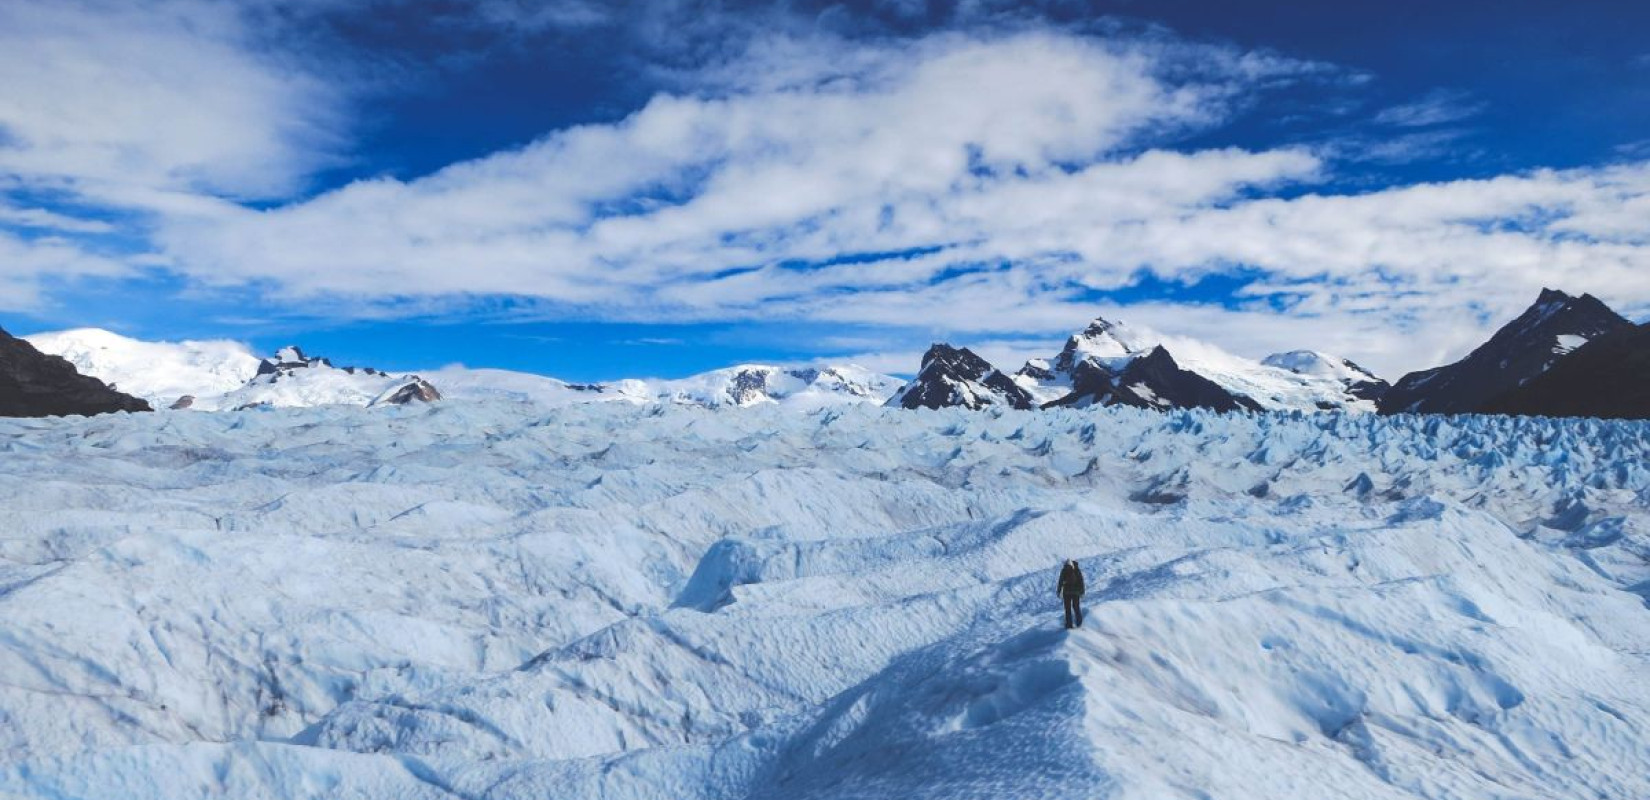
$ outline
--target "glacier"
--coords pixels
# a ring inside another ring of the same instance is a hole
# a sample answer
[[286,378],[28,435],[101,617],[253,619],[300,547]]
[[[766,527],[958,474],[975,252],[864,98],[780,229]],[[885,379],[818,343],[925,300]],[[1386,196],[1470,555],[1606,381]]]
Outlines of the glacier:
[[[861,405],[810,409],[602,403],[556,406],[494,398],[377,409],[334,407],[0,421],[0,797],[245,798],[983,798],[1072,796],[1118,798],[1643,798],[1650,790],[1650,423],[1530,418],[1072,409],[915,412]],[[1063,559],[1079,559],[1088,577],[1087,626],[1062,631],[1054,577]]]

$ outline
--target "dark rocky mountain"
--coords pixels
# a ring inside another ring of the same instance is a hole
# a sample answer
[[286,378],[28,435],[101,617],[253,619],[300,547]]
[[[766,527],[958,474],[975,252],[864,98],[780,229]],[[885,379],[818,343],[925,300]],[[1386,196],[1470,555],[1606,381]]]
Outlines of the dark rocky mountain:
[[[1157,333],[1098,317],[1084,329],[1068,338],[1062,350],[1051,359],[1031,359],[1013,376],[1042,406],[1087,403],[1116,392],[1108,387],[1136,360],[1144,358],[1160,346],[1179,352],[1179,357],[1158,356],[1174,364],[1174,373],[1193,373],[1219,387],[1231,402],[1206,392],[1200,381],[1195,392],[1185,378],[1174,379],[1180,397],[1199,397],[1192,405],[1147,403],[1149,407],[1257,407],[1269,410],[1374,410],[1374,399],[1388,387],[1381,379],[1343,358],[1309,350],[1275,354],[1257,362],[1190,339],[1168,339]],[[1161,366],[1156,359],[1140,366],[1143,375]],[[1122,396],[1108,398],[1103,405],[1128,402]]]
[[74,415],[90,415],[120,411],[152,411],[147,401],[121,393],[94,378],[80,374],[70,362],[60,357],[42,354],[32,345],[0,329],[0,416],[27,417]]
[[1066,397],[1076,385],[1080,372],[1088,374],[1090,381],[1094,380],[1096,369],[1107,374],[1120,369],[1130,360],[1145,353],[1155,344],[1149,337],[1123,325],[1103,318],[1096,318],[1083,330],[1069,337],[1060,352],[1052,359],[1030,359],[1014,375],[1016,382],[1028,390],[1041,405]]
[[1166,348],[1157,345],[1145,355],[1131,360],[1117,374],[1094,360],[1080,361],[1072,370],[1072,392],[1043,407],[1108,405],[1125,405],[1147,409],[1198,408],[1226,412],[1243,410],[1260,411],[1261,406],[1248,397],[1233,393],[1199,374],[1181,368]]
[[[1347,392],[1354,397],[1378,404],[1391,389],[1391,384],[1383,379],[1376,378],[1372,380],[1355,381],[1347,385]],[[1346,363],[1357,370],[1364,371],[1352,362],[1348,361]]]
[[1002,406],[1018,409],[1029,409],[1035,406],[1032,396],[1012,379],[970,350],[936,343],[924,354],[919,374],[904,386],[886,404],[909,409],[958,407],[978,409],[990,406]]
[[442,399],[442,395],[432,384],[421,378],[414,376],[410,382],[375,401],[371,405],[406,405],[416,402],[433,402]]
[[1482,408],[1487,413],[1538,416],[1631,419],[1650,419],[1650,323],[1617,330],[1594,339],[1563,358],[1542,374],[1492,400]]
[[1482,411],[1490,401],[1542,375],[1574,350],[1599,337],[1634,326],[1592,295],[1574,297],[1557,290],[1544,289],[1535,304],[1463,359],[1452,364],[1403,376],[1379,401],[1380,413],[1470,413]]
[[259,363],[254,380],[261,376],[274,376],[267,380],[273,382],[284,376],[290,376],[297,370],[320,368],[330,368],[339,369],[350,375],[360,374],[381,377],[388,376],[385,372],[369,367],[357,367],[353,366],[337,367],[327,357],[312,357],[305,355],[298,346],[292,345],[280,349],[273,358],[266,358]]

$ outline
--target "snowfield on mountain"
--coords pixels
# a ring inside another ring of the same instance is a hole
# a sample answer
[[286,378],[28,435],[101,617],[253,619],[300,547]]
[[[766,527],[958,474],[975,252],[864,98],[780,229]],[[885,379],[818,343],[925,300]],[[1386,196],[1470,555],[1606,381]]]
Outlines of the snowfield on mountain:
[[[1259,362],[1229,353],[1214,344],[1099,318],[1069,338],[1059,354],[1051,359],[1031,359],[1015,373],[1014,381],[1033,396],[1037,404],[1076,405],[1070,393],[1096,392],[1096,386],[1082,387],[1083,372],[1097,369],[1110,377],[1100,395],[1112,394],[1133,381],[1129,365],[1141,363],[1158,346],[1166,350],[1177,366],[1211,382],[1238,407],[1279,411],[1309,411],[1318,410],[1375,411],[1374,396],[1386,385],[1378,378],[1347,360],[1313,351],[1296,351],[1271,355]],[[1142,384],[1133,390],[1151,407],[1213,407],[1183,399],[1157,398],[1151,386]]]
[[[626,402],[544,406],[495,398],[371,409],[331,407],[0,421],[0,796],[112,798],[1033,798],[1650,798],[1650,423],[1352,414],[1229,414],[1120,408],[910,411],[855,405],[803,412],[768,402],[737,410]],[[1077,558],[1087,575],[1086,626],[1062,631],[1054,578],[1063,559]]]
[[165,408],[187,394],[198,397],[225,394],[241,387],[257,373],[260,361],[245,344],[225,340],[170,342],[148,342],[122,336],[102,329],[84,328],[34,334],[23,338],[42,352],[60,356],[71,362],[81,374],[97,378],[124,392],[143,398],[156,407]]

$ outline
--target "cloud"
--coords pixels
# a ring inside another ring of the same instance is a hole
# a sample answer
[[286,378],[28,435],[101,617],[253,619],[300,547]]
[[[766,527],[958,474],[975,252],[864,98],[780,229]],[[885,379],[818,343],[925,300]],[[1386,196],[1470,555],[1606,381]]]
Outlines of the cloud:
[[[1455,123],[1478,111],[1466,96],[1439,91],[1376,116],[1392,135],[1315,147],[1188,148],[1189,135],[1214,130],[1279,85],[1315,79],[1357,84],[1362,76],[1320,64],[1173,39],[1056,27],[989,2],[968,13],[1004,22],[991,32],[967,25],[910,37],[862,21],[760,24],[720,15],[696,23],[654,76],[669,88],[620,121],[553,130],[534,142],[407,180],[371,178],[308,197],[305,182],[339,153],[346,91],[295,68],[228,7],[191,0],[151,0],[135,7],[81,1],[0,6],[0,76],[29,88],[0,96],[0,194],[0,257],[0,306],[39,302],[48,276],[119,274],[132,260],[98,252],[107,207],[134,214],[143,255],[200,291],[239,287],[312,313],[371,319],[430,315],[642,321],[785,320],[888,333],[893,344],[844,347],[883,368],[930,336],[976,347],[1010,370],[1105,311],[1167,331],[1208,336],[1247,356],[1307,346],[1338,351],[1390,375],[1455,356],[1548,285],[1593,293],[1629,309],[1649,303],[1650,168],[1642,163],[1334,193],[1336,171],[1357,160],[1401,160],[1454,145]],[[625,28],[664,43],[668,33],[603,5],[477,2],[460,22],[532,31]],[[1150,276],[1173,284],[1232,274],[1255,277],[1229,297],[1190,303],[1139,302],[1113,309],[1108,298]],[[257,14],[308,2],[306,14],[339,13],[337,0],[259,0]],[[888,4],[883,26],[913,17],[915,6]],[[668,3],[662,18],[675,19],[703,4]],[[855,37],[824,29],[868,27]],[[64,196],[58,205],[20,199]]]
[[105,234],[115,232],[115,226],[103,220],[87,219],[63,214],[40,208],[30,207],[15,207],[8,204],[0,197],[0,225],[21,228],[52,231],[75,234]]
[[15,309],[42,303],[42,283],[90,274],[111,275],[154,261],[143,238],[156,217],[220,207],[226,200],[284,199],[303,188],[309,175],[336,158],[340,112],[336,92],[313,76],[260,51],[253,33],[229,5],[193,0],[13,0],[0,4],[0,154],[0,228],[81,236],[120,236],[121,249],[57,239],[7,236],[0,271],[5,306]]
[[334,99],[317,79],[255,54],[238,18],[221,4],[159,0],[135,3],[19,0],[0,5],[0,84],[0,127],[6,131],[6,146],[0,148],[0,172],[26,186],[40,185],[120,204],[150,192],[201,192],[243,200],[288,197],[311,171],[327,162],[326,144],[333,135]]
[[181,268],[211,281],[273,280],[295,295],[334,293],[380,296],[389,285],[399,294],[512,293],[552,299],[574,307],[612,307],[690,315],[769,301],[790,292],[861,286],[860,280],[917,285],[947,267],[941,258],[803,271],[787,264],[830,260],[846,253],[900,251],[919,246],[973,251],[999,227],[991,216],[1007,214],[1032,230],[1066,221],[1056,208],[1134,210],[1219,201],[1248,187],[1312,172],[1317,161],[1300,152],[1123,155],[1124,149],[1152,130],[1205,123],[1214,92],[1200,85],[1170,86],[1151,78],[1149,62],[1085,39],[1042,33],[991,40],[944,34],[896,47],[853,48],[814,75],[727,96],[661,95],[622,122],[563,130],[520,150],[455,165],[423,179],[362,181],[302,203],[260,212],[226,204],[171,218],[157,238]]
[[1339,160],[1351,163],[1403,164],[1453,155],[1459,160],[1478,153],[1463,143],[1469,132],[1458,128],[1435,128],[1423,130],[1413,130],[1387,134],[1342,137],[1333,143],[1333,151]]
[[52,236],[29,238],[16,236],[0,228],[0,293],[0,310],[21,311],[39,308],[46,302],[39,277],[48,276],[54,283],[68,283],[85,277],[117,277],[131,274],[131,268],[120,261],[89,252],[68,239]]
[[909,349],[907,350],[886,350],[857,352],[848,354],[796,361],[788,365],[798,367],[829,365],[852,365],[883,374],[904,377],[911,377],[919,370],[924,349]]
[[1457,122],[1481,113],[1485,107],[1483,103],[1472,100],[1470,95],[1464,92],[1437,88],[1418,100],[1407,104],[1390,107],[1380,112],[1374,119],[1375,124],[1406,128],[1427,127]]

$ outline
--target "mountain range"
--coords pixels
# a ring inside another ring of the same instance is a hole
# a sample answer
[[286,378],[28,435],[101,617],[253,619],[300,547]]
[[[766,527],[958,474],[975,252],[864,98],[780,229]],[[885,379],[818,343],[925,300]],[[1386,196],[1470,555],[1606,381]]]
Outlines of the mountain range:
[[1630,322],[1595,297],[1545,289],[1527,310],[1458,362],[1405,375],[1392,385],[1348,359],[1312,350],[1295,350],[1252,361],[1211,344],[1098,318],[1068,338],[1059,352],[1005,372],[968,348],[936,343],[925,353],[914,378],[907,381],[852,365],[797,367],[745,364],[673,380],[641,379],[579,384],[527,373],[451,366],[418,374],[397,374],[366,367],[341,367],[292,346],[264,359],[233,341],[145,342],[94,328],[0,338],[0,415],[85,414],[158,407],[207,411],[325,405],[377,406],[454,399],[503,398],[552,406],[596,401],[734,408],[768,404],[803,410],[850,404],[882,404],[905,408],[1026,409],[1117,405],[1160,410],[1191,408],[1228,412],[1469,413],[1650,418],[1650,379],[1642,366],[1650,356],[1650,330]]
[[443,399],[507,399],[551,405],[591,402],[663,403],[714,408],[774,404],[802,410],[852,403],[882,403],[899,387],[901,380],[852,365],[797,367],[745,364],[674,380],[630,379],[598,383],[575,383],[527,373],[453,366],[417,374],[388,372],[370,367],[337,366],[328,358],[309,355],[297,346],[287,346],[268,358],[259,358],[244,344],[228,341],[145,342],[96,328],[29,335],[19,343],[67,360],[63,367],[132,396],[147,407],[217,411],[264,407],[306,407],[326,405],[381,406]]
[[1010,376],[966,348],[936,343],[925,356],[916,377],[896,393],[889,404],[909,408],[1040,408],[1120,405],[1152,409],[1198,408],[1219,411],[1321,411],[1440,414],[1489,413],[1535,416],[1588,416],[1612,418],[1650,418],[1650,327],[1635,325],[1594,297],[1544,289],[1533,305],[1458,362],[1405,375],[1393,386],[1348,359],[1310,350],[1274,354],[1256,362],[1202,342],[1165,336],[1101,318],[1069,338],[1061,351],[1050,359],[1032,359]]
[[924,357],[917,376],[890,399],[890,404],[907,408],[980,407],[1043,408],[1123,405],[1149,409],[1200,408],[1222,411],[1374,411],[1388,384],[1347,359],[1308,350],[1274,354],[1261,361],[1245,359],[1203,342],[1167,336],[1100,317],[1069,338],[1060,352],[1048,359],[1032,359],[1010,376],[967,349],[936,343]]

